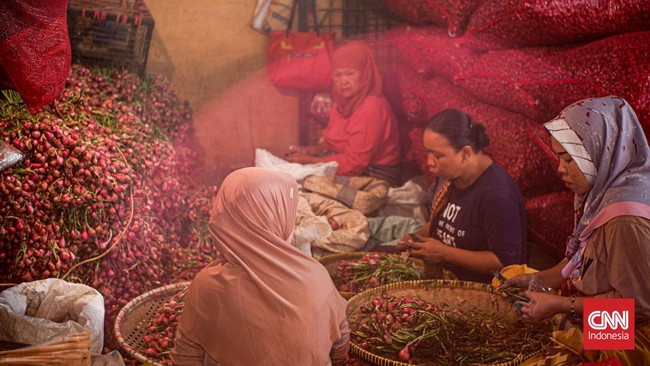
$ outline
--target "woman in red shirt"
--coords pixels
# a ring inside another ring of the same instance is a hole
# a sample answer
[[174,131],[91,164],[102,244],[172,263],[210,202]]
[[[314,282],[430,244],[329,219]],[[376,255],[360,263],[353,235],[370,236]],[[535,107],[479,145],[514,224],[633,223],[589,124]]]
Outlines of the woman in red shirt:
[[397,121],[391,108],[382,94],[381,77],[371,51],[364,43],[357,41],[350,41],[342,44],[335,51],[332,58],[333,71],[332,96],[334,101],[329,117],[328,125],[324,131],[321,143],[313,146],[291,147],[286,159],[292,162],[306,164],[335,161],[339,164],[337,174],[351,176],[371,176],[388,181],[392,186],[400,183],[400,148]]

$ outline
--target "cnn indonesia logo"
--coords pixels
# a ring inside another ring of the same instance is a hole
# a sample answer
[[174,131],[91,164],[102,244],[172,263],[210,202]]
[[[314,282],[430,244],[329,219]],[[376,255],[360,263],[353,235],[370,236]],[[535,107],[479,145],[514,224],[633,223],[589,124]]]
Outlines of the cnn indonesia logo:
[[583,348],[586,350],[629,350],[634,349],[634,299],[606,299],[586,298],[583,302],[583,319],[584,323],[583,334]]

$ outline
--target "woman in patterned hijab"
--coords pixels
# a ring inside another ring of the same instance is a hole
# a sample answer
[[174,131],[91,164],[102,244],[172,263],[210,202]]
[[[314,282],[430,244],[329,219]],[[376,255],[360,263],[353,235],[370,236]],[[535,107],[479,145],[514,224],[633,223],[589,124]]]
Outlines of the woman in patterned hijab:
[[583,254],[589,238],[596,229],[615,217],[624,215],[648,217],[648,206],[650,202],[650,156],[645,135],[632,109],[623,99],[611,97],[581,101],[568,108],[553,121],[548,122],[545,126],[557,143],[561,145],[583,174],[590,188],[588,192],[576,192],[575,201],[575,226],[573,235],[568,239],[566,257],[571,260],[563,269],[564,278],[579,275]]
[[346,302],[337,291],[325,267],[292,245],[298,199],[297,181],[287,174],[251,167],[235,171],[224,180],[214,202],[209,223],[220,258],[202,270],[191,283],[176,335],[175,346],[171,354],[174,365],[329,365],[331,360],[345,360],[349,346],[349,329],[346,317]]
[[[650,148],[636,115],[628,103],[620,97],[609,96],[583,100],[570,105],[544,127],[551,133],[551,145],[559,160],[558,172],[568,188],[575,192],[575,229],[567,243],[566,258],[553,268],[534,274],[544,283],[556,289],[567,282],[572,293],[570,297],[530,291],[525,293],[533,300],[521,309],[523,317],[532,319],[544,319],[559,313],[566,313],[581,318],[583,298],[635,298],[636,327],[640,328],[650,323],[650,292],[647,285],[650,281]],[[522,275],[507,281],[504,286],[528,287],[532,275]]]

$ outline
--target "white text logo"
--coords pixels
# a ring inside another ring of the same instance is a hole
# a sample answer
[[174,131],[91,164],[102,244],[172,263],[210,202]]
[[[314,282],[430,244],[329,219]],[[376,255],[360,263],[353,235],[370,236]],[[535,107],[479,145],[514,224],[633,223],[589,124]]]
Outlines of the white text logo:
[[587,320],[590,327],[595,330],[603,330],[609,328],[613,330],[620,328],[624,330],[627,330],[629,326],[629,311],[623,311],[622,312],[616,311],[612,311],[610,312],[597,310],[590,313]]

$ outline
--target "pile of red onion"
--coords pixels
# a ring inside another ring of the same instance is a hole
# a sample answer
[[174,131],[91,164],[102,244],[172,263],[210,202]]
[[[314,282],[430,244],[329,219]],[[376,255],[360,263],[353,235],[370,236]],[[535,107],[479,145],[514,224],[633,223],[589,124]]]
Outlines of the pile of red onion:
[[191,113],[188,103],[177,97],[168,81],[160,77],[143,79],[126,71],[90,70],[75,64],[69,74],[65,89],[60,98],[37,114],[30,114],[17,93],[4,91],[0,99],[0,138],[20,150],[25,156],[24,160],[0,173],[0,281],[4,286],[53,277],[86,284],[99,290],[105,299],[106,317],[105,346],[117,349],[111,330],[114,318],[121,307],[134,297],[166,284],[189,280],[216,255],[207,228],[211,200],[217,187],[193,184],[192,175],[198,156],[191,146]]

